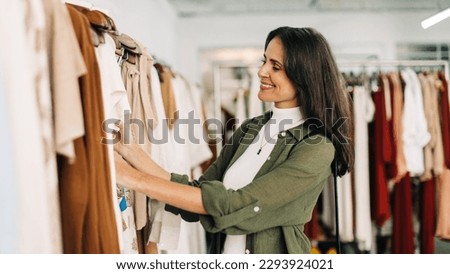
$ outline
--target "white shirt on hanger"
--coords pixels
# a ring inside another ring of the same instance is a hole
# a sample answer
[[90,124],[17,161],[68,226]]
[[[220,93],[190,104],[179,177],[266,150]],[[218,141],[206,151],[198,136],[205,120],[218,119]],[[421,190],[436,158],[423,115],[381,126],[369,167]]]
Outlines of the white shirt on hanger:
[[[151,81],[152,99],[154,102],[155,110],[158,121],[152,132],[152,146],[151,155],[152,159],[167,171],[171,171],[176,169],[176,162],[172,160],[176,154],[173,137],[169,130],[161,92],[161,85],[159,81],[158,70],[152,65],[151,72]],[[171,213],[164,210],[165,204],[155,200],[151,200],[149,207],[152,223],[149,239],[149,241],[157,243],[160,251],[173,250],[177,248],[179,241],[181,218]]]
[[401,71],[401,75],[405,83],[404,93],[403,128],[404,151],[408,170],[411,177],[423,175],[424,170],[424,156],[423,149],[430,140],[431,136],[428,131],[428,127],[424,111],[421,86],[417,74],[412,69],[408,68]]
[[[48,99],[50,91],[49,86],[44,90],[39,84],[41,79],[37,78],[40,69],[45,69],[45,65],[40,62],[48,59],[39,59],[44,49],[35,43],[39,41],[37,34],[44,32],[45,18],[42,3],[34,1],[25,5],[20,1],[0,1],[0,32],[3,38],[14,42],[3,45],[0,54],[0,68],[3,74],[6,104],[8,108],[8,113],[12,139],[11,148],[13,155],[10,160],[15,174],[15,193],[5,193],[13,203],[3,210],[11,210],[16,218],[9,221],[14,221],[16,232],[12,235],[6,234],[0,235],[0,242],[4,243],[1,238],[15,236],[9,239],[11,253],[62,253],[61,233],[59,227],[55,231],[55,225],[60,225],[59,215],[51,215],[59,210],[59,206],[55,204],[58,191],[56,168],[50,175],[47,163],[45,141],[46,137],[41,125],[49,122],[42,119],[40,99]],[[0,187],[4,183],[3,178],[0,182]],[[24,22],[28,22],[27,26]],[[2,219],[2,223],[6,220]]]
[[[105,120],[119,120],[124,122],[124,117],[125,111],[131,111],[127,95],[121,75],[120,68],[115,59],[115,43],[111,37],[105,34],[104,36],[105,40],[104,44],[100,43],[95,49],[97,60],[99,67],[102,90],[102,96],[104,108]],[[110,143],[108,150],[112,186],[111,186],[116,224],[119,241],[119,246],[122,253],[138,253],[137,247],[133,243],[136,239],[136,231],[134,228],[134,216],[132,207],[127,207],[122,213],[119,207],[119,203],[116,190],[117,186],[114,159],[114,147]],[[113,134],[106,131],[106,137],[109,141],[113,139]],[[127,222],[127,229],[123,230],[122,217]]]
[[[171,133],[174,139],[173,146],[175,153],[171,159],[172,164],[174,165],[170,171],[175,173],[186,174],[190,177],[194,157],[191,156],[193,143],[191,139],[194,134],[189,132],[191,128],[186,122],[189,118],[189,113],[194,113],[194,117],[198,117],[195,113],[195,109],[189,93],[187,84],[180,75],[176,75],[172,80],[174,95],[177,108],[179,112],[178,120],[176,121]],[[168,250],[169,253],[194,254],[199,254],[206,253],[206,241],[204,229],[199,222],[189,223],[183,220],[181,220],[179,241],[177,249]],[[201,150],[197,150],[197,153],[201,153]],[[172,214],[167,212],[166,215]],[[194,129],[199,127],[193,127]]]
[[370,192],[369,156],[368,135],[368,123],[374,119],[375,107],[369,91],[362,86],[355,86],[353,92],[353,108],[355,133],[354,131],[355,161],[353,175],[354,175],[355,207],[354,205],[355,217],[355,236],[360,250],[369,251],[372,249],[372,228],[371,223]]

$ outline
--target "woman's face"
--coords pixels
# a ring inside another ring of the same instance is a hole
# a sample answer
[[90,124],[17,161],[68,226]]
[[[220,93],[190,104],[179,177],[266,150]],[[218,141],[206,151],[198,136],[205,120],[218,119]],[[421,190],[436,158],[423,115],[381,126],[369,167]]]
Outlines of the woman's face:
[[258,75],[261,81],[260,84],[260,90],[258,94],[259,99],[264,102],[274,102],[276,108],[292,108],[298,106],[298,102],[296,96],[297,93],[294,85],[291,80],[287,77],[284,66],[284,48],[281,41],[278,37],[274,37],[269,43],[265,52],[262,65],[258,72]]

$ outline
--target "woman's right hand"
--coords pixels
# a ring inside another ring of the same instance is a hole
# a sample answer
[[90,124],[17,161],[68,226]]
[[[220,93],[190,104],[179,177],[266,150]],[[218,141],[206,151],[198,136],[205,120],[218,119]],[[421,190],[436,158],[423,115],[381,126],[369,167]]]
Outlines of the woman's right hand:
[[124,134],[123,124],[121,122],[116,124],[117,128],[118,126],[118,131],[115,132],[116,142],[114,145],[114,150],[119,154],[127,161],[131,163],[132,163],[133,157],[137,157],[135,155],[139,152],[140,148],[136,142],[134,141],[134,137],[130,135],[127,139]]
[[125,138],[124,133],[123,126],[121,122],[116,124],[119,130],[115,133],[117,142],[114,145],[114,149],[117,154],[130,165],[141,172],[156,176],[161,178],[169,180],[170,178],[170,173],[168,172],[160,166],[136,143],[132,135],[130,138]]

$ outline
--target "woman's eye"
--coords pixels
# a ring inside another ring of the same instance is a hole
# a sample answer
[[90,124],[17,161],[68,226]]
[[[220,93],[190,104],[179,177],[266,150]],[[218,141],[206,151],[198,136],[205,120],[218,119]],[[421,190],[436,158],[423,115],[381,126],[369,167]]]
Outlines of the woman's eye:
[[275,71],[279,71],[281,69],[277,67],[273,67],[274,72]]

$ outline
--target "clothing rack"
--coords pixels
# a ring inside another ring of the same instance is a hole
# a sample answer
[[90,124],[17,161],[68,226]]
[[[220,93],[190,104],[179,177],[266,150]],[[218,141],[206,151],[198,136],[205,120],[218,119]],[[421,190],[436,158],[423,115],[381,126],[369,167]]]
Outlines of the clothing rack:
[[[449,81],[450,72],[449,69],[449,62],[445,60],[352,60],[346,61],[337,62],[338,68],[344,68],[359,67],[363,68],[372,67],[444,67],[444,72],[446,80]],[[449,95],[449,103],[450,101],[450,93]]]
[[[240,61],[227,61],[225,62],[217,62],[213,64],[213,90],[214,96],[213,94],[214,100],[214,117],[217,118],[221,116],[221,99],[220,101],[221,95],[221,86],[222,82],[221,75],[221,69],[252,69],[252,68],[256,69],[260,67],[260,64],[256,63],[247,63]],[[217,156],[222,148],[222,143],[217,141],[216,150]]]
[[[445,60],[342,60],[337,62],[338,68],[342,71],[356,70],[367,71],[385,71],[389,69],[396,70],[400,70],[408,67],[414,69],[424,70],[424,71],[428,69],[433,70],[438,69],[443,72],[446,80],[449,81],[449,61]],[[450,103],[450,94],[447,99],[448,99]]]

